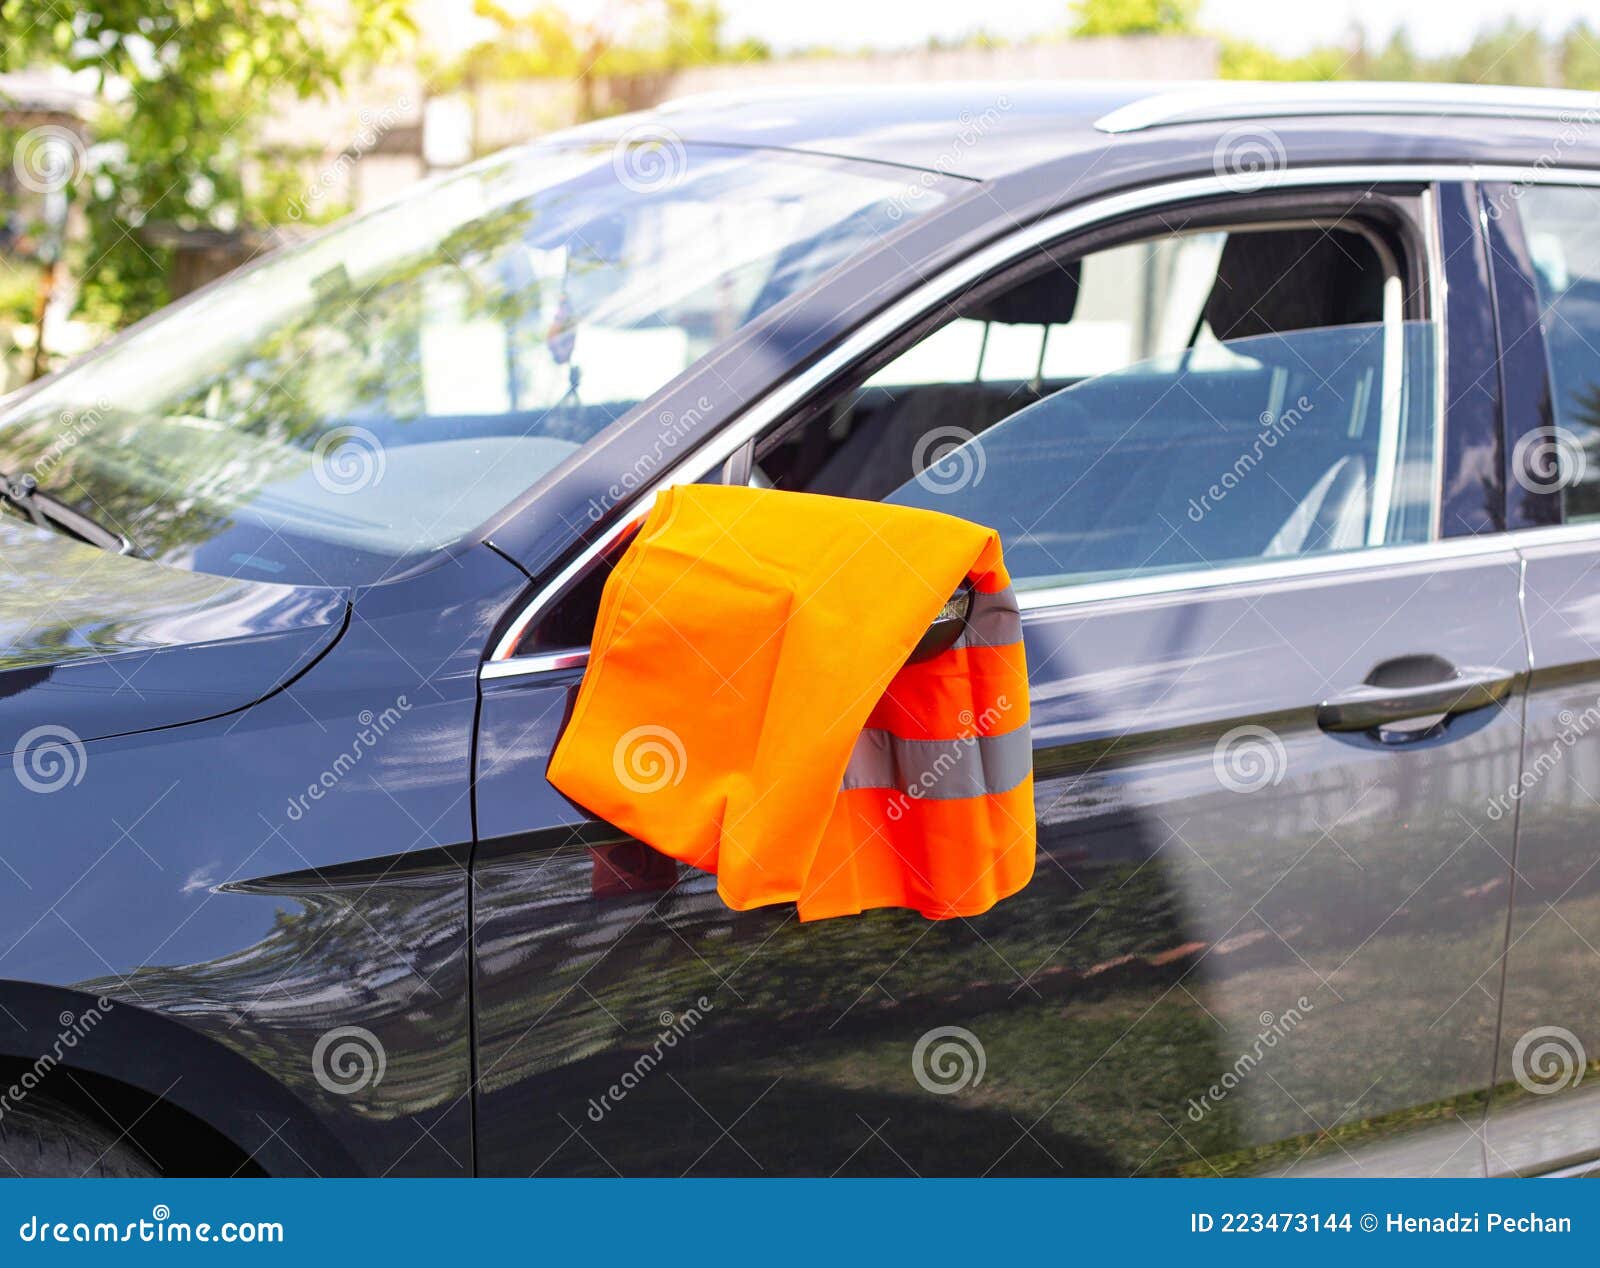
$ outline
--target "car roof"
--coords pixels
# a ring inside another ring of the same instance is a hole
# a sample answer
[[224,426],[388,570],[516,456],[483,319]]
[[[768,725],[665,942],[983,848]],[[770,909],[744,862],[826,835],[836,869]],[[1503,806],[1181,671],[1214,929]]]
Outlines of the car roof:
[[685,142],[786,148],[928,169],[975,179],[990,179],[1072,153],[1106,146],[1118,136],[1179,125],[1208,125],[1213,130],[1247,120],[1262,128],[1275,119],[1365,116],[1476,116],[1551,120],[1570,127],[1574,120],[1600,122],[1600,110],[1591,94],[1569,91],[1459,84],[1338,82],[1314,83],[1095,81],[1082,80],[778,87],[769,90],[714,92],[671,100],[654,109],[586,125],[566,135],[604,140],[660,132]]

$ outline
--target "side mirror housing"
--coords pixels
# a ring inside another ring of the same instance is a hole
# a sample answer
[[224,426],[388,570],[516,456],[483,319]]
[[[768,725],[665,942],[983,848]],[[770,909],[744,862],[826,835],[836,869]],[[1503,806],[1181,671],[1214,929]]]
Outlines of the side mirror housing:
[[906,663],[917,663],[929,660],[952,647],[964,631],[971,608],[972,590],[970,583],[964,582],[942,608],[913,649]]

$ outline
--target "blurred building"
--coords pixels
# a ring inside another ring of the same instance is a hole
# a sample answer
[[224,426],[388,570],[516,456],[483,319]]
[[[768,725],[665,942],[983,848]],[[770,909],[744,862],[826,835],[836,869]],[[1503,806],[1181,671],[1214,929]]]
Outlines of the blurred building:
[[72,231],[72,214],[65,191],[90,141],[87,120],[94,101],[65,83],[61,75],[44,72],[0,73],[0,132],[12,160],[0,168],[0,393],[38,376],[47,363],[49,353],[76,352],[75,333],[68,320],[72,298],[59,268],[65,242]]
[[[394,67],[335,101],[293,102],[274,112],[267,138],[285,152],[302,152],[314,142],[322,148],[306,157],[308,204],[360,209],[388,199],[422,176],[571,124],[579,120],[579,89],[568,80],[491,81],[454,94],[435,94],[416,69]],[[1211,37],[1129,36],[1048,41],[1022,45],[905,51],[846,57],[793,57],[741,64],[715,64],[674,72],[608,79],[594,86],[594,98],[602,114],[644,109],[674,97],[710,92],[734,93],[792,86],[1081,79],[1197,80],[1218,76],[1220,43]],[[431,12],[440,23],[452,9],[424,7],[419,14],[425,42],[446,34],[428,30]]]
[[[293,194],[281,223],[222,230],[149,222],[137,231],[141,243],[171,250],[170,295],[178,297],[324,222],[389,201],[425,177],[579,121],[584,111],[606,115],[647,108],[672,98],[707,93],[740,94],[795,86],[1085,79],[1210,79],[1219,73],[1220,43],[1210,37],[1133,36],[1046,40],[1029,44],[898,51],[850,56],[797,56],[600,79],[585,88],[565,79],[492,80],[449,92],[437,91],[415,63],[381,66],[337,97],[301,100],[286,92],[275,98],[262,123],[261,140],[275,167],[287,169]],[[43,188],[49,181],[18,182],[26,166],[15,152],[13,163],[0,172],[0,208],[11,209],[0,222],[0,281],[12,283],[0,303],[0,392],[29,379],[45,362],[75,355],[104,335],[70,319],[71,296],[55,265],[62,239],[73,233],[65,200]],[[79,162],[92,142],[87,123],[97,103],[53,74],[0,75],[0,129],[49,137],[52,145],[37,152],[41,163]],[[412,0],[422,46],[433,65],[451,65],[494,28],[482,20],[463,22],[460,0]],[[34,357],[41,328],[51,358]]]
[[[1196,80],[1216,78],[1220,66],[1220,43],[1211,37],[1129,36],[1061,40],[1022,45],[888,52],[854,57],[795,57],[743,64],[715,64],[649,77],[634,77],[602,86],[599,96],[608,113],[647,108],[671,98],[710,92],[736,93],[798,87],[935,83],[939,82],[1098,79]],[[479,152],[493,151],[576,121],[577,90],[569,84],[552,81],[525,81],[484,85],[471,95]]]

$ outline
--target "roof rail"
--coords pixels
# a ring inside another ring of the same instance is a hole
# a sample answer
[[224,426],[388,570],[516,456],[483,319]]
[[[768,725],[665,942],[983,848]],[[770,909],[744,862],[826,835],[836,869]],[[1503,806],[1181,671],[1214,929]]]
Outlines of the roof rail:
[[1116,134],[1185,123],[1319,115],[1467,115],[1559,119],[1566,122],[1600,121],[1600,94],[1567,90],[1453,84],[1340,82],[1308,84],[1235,81],[1192,86],[1153,94],[1118,108],[1095,120],[1099,131]]

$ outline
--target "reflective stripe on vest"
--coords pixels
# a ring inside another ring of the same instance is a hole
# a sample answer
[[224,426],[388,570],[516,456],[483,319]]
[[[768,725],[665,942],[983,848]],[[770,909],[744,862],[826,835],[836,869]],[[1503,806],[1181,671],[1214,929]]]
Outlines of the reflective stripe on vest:
[[1007,792],[1019,785],[1032,771],[1032,753],[1029,729],[1026,725],[1005,735],[935,740],[906,740],[875,728],[864,731],[856,743],[842,785],[842,789],[883,788],[935,799],[959,799]]

